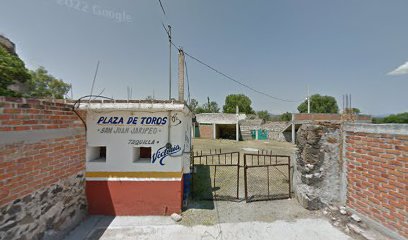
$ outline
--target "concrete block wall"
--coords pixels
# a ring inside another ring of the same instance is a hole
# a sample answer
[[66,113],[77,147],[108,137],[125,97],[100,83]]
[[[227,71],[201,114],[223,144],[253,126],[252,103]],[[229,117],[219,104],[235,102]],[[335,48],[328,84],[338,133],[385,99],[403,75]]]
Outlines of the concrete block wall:
[[408,125],[400,124],[387,124],[383,125],[367,124],[354,124],[344,126],[344,132],[345,144],[344,148],[345,158],[344,158],[347,169],[347,187],[346,192],[347,206],[358,213],[391,231],[396,233],[408,239],[408,129]]
[[86,143],[84,126],[81,121],[72,110],[72,106],[59,103],[30,99],[0,97],[0,130],[1,134],[0,149],[0,239],[60,239],[64,233],[74,227],[86,213],[86,203],[84,181],[85,159],[85,147]]

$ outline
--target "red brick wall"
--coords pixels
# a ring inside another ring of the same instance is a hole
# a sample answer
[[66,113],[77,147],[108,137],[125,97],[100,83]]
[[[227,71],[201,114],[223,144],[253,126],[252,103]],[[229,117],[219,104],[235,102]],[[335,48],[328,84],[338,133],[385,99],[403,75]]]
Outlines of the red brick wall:
[[347,195],[347,205],[351,208],[371,219],[376,221],[405,237],[408,237],[408,135],[402,135],[379,134],[355,132],[346,132],[346,145],[345,156],[348,162],[347,167],[348,174],[347,177],[348,184]]
[[[342,118],[341,114],[325,114],[313,113],[309,114],[303,113],[297,113],[299,114],[295,114],[294,119],[296,121],[304,121],[308,120],[313,121],[338,121],[342,120]],[[371,116],[363,115],[358,115],[357,118],[357,120],[364,121],[371,121]]]
[[199,126],[200,134],[200,138],[207,139],[212,139],[213,137],[213,125],[201,125]]
[[[72,106],[63,104],[37,100],[0,97],[0,133],[2,137],[13,136],[9,134],[21,133],[25,138],[14,141],[6,141],[0,145],[0,206],[6,205],[16,199],[29,194],[41,188],[45,187],[85,169],[85,148],[86,143],[84,127],[81,121],[72,110]],[[24,140],[30,138],[34,133],[41,137],[37,139]],[[54,137],[50,137],[51,130]]]

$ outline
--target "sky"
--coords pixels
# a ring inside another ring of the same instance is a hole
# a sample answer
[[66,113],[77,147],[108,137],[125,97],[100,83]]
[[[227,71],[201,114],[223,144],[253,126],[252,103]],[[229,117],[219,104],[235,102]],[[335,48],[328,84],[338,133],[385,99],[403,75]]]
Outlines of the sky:
[[[272,1],[212,0],[201,1],[183,0],[161,0],[166,14],[162,10],[158,0],[0,0],[0,33],[11,39],[16,45],[18,55],[23,59],[30,70],[43,65],[53,76],[72,84],[74,99],[90,94],[97,62],[101,61],[93,93],[117,99],[127,99],[127,87],[132,88],[132,99],[143,99],[154,94],[156,99],[168,99],[168,69],[169,59],[168,39],[161,23],[172,25],[173,44],[181,47],[188,53],[220,71],[253,88],[275,97],[295,101],[289,102],[273,99],[250,90],[218,74],[186,56],[189,79],[190,97],[198,100],[200,104],[205,103],[208,97],[222,107],[228,94],[242,93],[250,97],[254,110],[266,110],[272,113],[297,112],[296,108],[307,96],[307,85],[312,95],[316,93],[335,97],[341,109],[343,94],[352,94],[352,106],[359,108],[362,113],[377,115],[408,111],[408,1],[404,0],[339,0],[335,1],[319,0],[276,0]],[[172,96],[177,98],[177,50],[172,48]]]

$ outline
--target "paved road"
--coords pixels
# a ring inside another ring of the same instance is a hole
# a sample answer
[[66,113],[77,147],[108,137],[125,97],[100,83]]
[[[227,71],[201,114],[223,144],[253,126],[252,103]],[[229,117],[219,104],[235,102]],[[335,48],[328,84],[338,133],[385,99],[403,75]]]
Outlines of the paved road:
[[224,223],[208,226],[200,225],[190,226],[186,226],[175,223],[168,217],[119,217],[113,218],[109,217],[91,216],[76,229],[67,236],[65,240],[93,239],[110,240],[117,239],[121,240],[136,239],[150,240],[157,239],[174,239],[180,240],[209,239],[238,240],[257,239],[262,240],[266,239],[303,240],[345,240],[351,238],[334,227],[326,219],[316,218],[308,218],[291,221],[257,222]]

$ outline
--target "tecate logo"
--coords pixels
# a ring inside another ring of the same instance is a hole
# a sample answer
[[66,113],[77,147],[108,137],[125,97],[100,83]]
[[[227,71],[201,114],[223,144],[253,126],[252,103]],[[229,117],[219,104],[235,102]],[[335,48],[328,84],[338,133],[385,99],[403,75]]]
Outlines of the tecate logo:
[[163,166],[164,165],[163,160],[168,156],[176,153],[180,151],[181,149],[182,148],[178,145],[174,145],[169,148],[166,148],[165,146],[157,150],[153,155],[152,163],[154,164],[157,160],[159,160],[159,164]]

